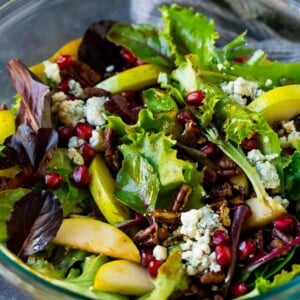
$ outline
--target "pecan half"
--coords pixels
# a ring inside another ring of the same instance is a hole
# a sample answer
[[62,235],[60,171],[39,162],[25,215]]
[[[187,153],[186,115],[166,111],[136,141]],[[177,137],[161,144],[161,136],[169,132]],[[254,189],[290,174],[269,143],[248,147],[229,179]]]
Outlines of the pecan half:
[[118,171],[121,167],[121,155],[117,148],[117,144],[116,137],[114,130],[111,128],[106,128],[104,131],[104,147],[105,145],[104,158],[106,163],[111,171],[114,172]]
[[187,184],[183,184],[180,188],[175,197],[172,207],[172,211],[177,212],[179,212],[183,210],[186,205],[188,201],[188,199],[192,192],[192,188],[188,185]]
[[214,284],[223,282],[225,279],[225,275],[223,271],[217,272],[213,272],[209,271],[199,275],[200,282],[203,284]]

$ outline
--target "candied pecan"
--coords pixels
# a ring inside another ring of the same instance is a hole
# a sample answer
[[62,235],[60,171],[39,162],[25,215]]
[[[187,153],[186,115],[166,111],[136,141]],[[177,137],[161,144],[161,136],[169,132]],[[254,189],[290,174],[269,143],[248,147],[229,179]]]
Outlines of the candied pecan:
[[106,162],[108,166],[111,171],[115,172],[119,170],[121,166],[121,155],[117,148],[117,145],[115,133],[113,129],[111,128],[106,128],[104,131],[104,143],[105,147],[104,156]]
[[255,245],[256,243],[257,252],[259,253],[264,251],[264,237],[263,232],[262,230],[258,230],[255,234],[254,239]]
[[93,96],[102,97],[110,97],[111,95],[111,93],[101,88],[93,87],[88,87],[84,88],[84,94],[86,98],[89,98]]
[[2,104],[1,102],[0,109],[1,110],[7,110],[8,108],[7,104],[4,102]]
[[219,160],[218,164],[218,168],[217,173],[222,176],[228,177],[238,175],[242,173],[242,170],[234,161],[229,158],[225,156],[224,156]]
[[230,209],[228,206],[228,202],[225,200],[224,200],[212,204],[212,206],[216,212],[220,217],[220,220],[222,224],[226,227],[230,227],[231,223],[230,213]]
[[168,225],[166,224],[161,224],[160,228],[159,226],[158,229],[158,238],[160,242],[163,241],[167,240],[169,238],[170,234],[168,230]]
[[204,175],[204,181],[207,182],[213,183],[217,181],[218,177],[218,175],[211,167],[207,166],[206,165],[203,169]]
[[199,275],[200,282],[203,284],[215,284],[223,282],[225,279],[225,275],[223,271],[215,272],[208,271],[208,272],[203,273]]
[[247,138],[242,141],[241,146],[244,150],[249,151],[254,149],[258,149],[258,144],[256,140],[257,139],[251,138],[247,139]]
[[143,246],[149,247],[147,246],[153,246],[158,244],[158,224],[156,223],[154,223],[152,224],[146,228],[139,231],[135,234],[133,238],[134,242],[135,242]]
[[70,67],[65,69],[61,71],[63,75],[69,76],[71,78],[80,83],[80,85],[84,88],[89,86],[93,86],[100,81],[101,78],[99,74],[97,73],[90,67],[86,64],[80,61],[75,60],[73,63]]
[[212,197],[222,198],[223,197],[230,196],[228,197],[232,196],[232,187],[228,182],[224,182],[222,183],[221,183],[212,187],[209,192],[209,195]]
[[189,197],[192,191],[192,189],[189,185],[185,184],[183,184],[180,188],[175,197],[172,207],[172,211],[177,212],[182,211],[186,205]]
[[142,108],[141,105],[132,100],[121,95],[115,95],[110,98],[110,100],[105,102],[104,105],[105,109],[112,113],[117,115],[121,117],[123,121],[129,124],[133,124],[137,122],[139,109],[140,110]]
[[270,243],[269,242],[268,248],[272,250],[275,249],[277,249],[282,247],[284,243],[283,244],[282,240],[276,237],[274,237]]
[[173,223],[177,221],[180,216],[180,213],[172,211],[157,209],[153,212],[153,216],[157,221],[165,223]]

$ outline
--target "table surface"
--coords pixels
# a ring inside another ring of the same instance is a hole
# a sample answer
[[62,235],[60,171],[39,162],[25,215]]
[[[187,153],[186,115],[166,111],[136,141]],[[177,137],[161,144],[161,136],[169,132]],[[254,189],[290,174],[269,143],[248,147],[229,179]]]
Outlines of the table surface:
[[0,278],[0,300],[30,300],[30,298],[19,291],[10,285],[6,283],[3,279]]

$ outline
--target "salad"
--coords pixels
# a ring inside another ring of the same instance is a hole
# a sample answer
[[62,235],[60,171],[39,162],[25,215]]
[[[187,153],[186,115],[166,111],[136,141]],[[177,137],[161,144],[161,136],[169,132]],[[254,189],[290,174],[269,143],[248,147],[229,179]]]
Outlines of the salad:
[[246,299],[262,294],[298,276],[300,272],[299,250],[300,238],[299,208],[300,202],[300,63],[282,63],[269,61],[264,50],[248,48],[245,31],[223,47],[217,46],[219,36],[211,19],[192,9],[174,4],[160,7],[163,23],[161,27],[148,24],[126,24],[104,19],[91,25],[81,38],[69,42],[44,62],[27,68],[18,58],[8,61],[7,70],[16,89],[15,103],[10,109],[3,103],[0,112],[0,241],[21,260],[24,267],[55,285],[92,299],[117,300],[122,299]]

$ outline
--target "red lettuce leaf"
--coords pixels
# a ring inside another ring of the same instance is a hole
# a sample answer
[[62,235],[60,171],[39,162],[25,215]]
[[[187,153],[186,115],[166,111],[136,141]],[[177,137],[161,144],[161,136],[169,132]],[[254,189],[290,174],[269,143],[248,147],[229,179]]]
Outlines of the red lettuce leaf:
[[50,241],[55,237],[63,219],[63,214],[62,207],[57,197],[51,192],[43,190],[44,191],[34,191],[27,194],[15,203],[10,216],[6,224],[7,226],[7,231],[8,235],[7,246],[11,251],[24,260],[30,255],[43,250]]
[[16,90],[21,97],[21,103],[19,111],[16,120],[17,125],[25,123],[27,126],[35,131],[42,127],[52,127],[51,118],[50,104],[51,100],[50,95],[50,91],[49,87],[41,82],[39,78],[34,75],[19,59],[13,59],[8,62],[7,67],[8,72],[12,82]]
[[114,71],[121,71],[124,67],[124,62],[122,57],[120,53],[121,48],[106,39],[106,35],[108,31],[115,22],[110,20],[105,20],[92,24],[87,30],[84,35],[78,51],[78,59],[91,67],[95,71],[102,76],[105,76],[106,71],[106,67],[111,65],[114,66]]

